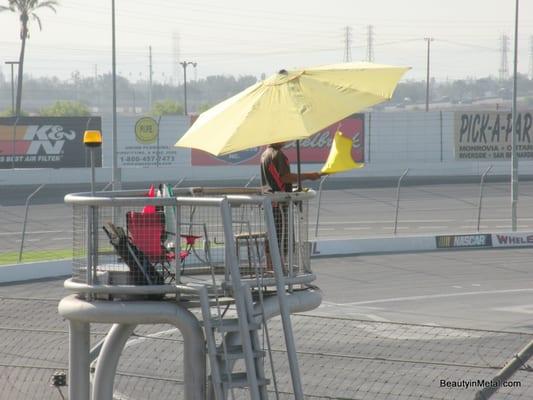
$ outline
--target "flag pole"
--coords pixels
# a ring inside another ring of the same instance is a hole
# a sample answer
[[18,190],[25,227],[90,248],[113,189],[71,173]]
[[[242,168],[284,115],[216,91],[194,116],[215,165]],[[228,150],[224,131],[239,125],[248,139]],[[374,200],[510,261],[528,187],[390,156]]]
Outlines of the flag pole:
[[300,141],[298,140],[296,140],[296,144],[297,162],[297,191],[302,191],[301,176],[301,167],[300,148]]

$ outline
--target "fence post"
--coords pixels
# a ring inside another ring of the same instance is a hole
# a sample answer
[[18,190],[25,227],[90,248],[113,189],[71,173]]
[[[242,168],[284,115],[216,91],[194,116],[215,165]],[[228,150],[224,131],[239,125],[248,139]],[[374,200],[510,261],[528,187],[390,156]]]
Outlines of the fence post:
[[371,142],[372,122],[372,113],[368,113],[368,130],[367,134],[368,140],[368,151],[367,162],[371,163]]
[[247,182],[244,187],[247,188],[248,188],[251,183],[256,179],[257,175],[253,175]]
[[175,189],[179,187],[183,182],[185,179],[184,177],[180,179],[173,187],[173,189]]
[[493,384],[485,386],[485,387],[477,392],[474,399],[477,400],[487,400],[500,388],[503,383],[507,381],[512,377],[514,373],[527,363],[527,362],[533,355],[533,341],[532,341],[525,347],[508,362],[491,381]]
[[25,218],[24,218],[22,234],[21,241],[21,246],[20,246],[18,262],[20,263],[22,259],[22,256],[24,245],[25,236],[26,230],[28,213],[29,209],[29,205],[31,200],[34,195],[42,189],[45,185],[46,184],[42,184],[33,192],[27,197],[25,205]]
[[491,164],[483,173],[481,177],[480,186],[480,191],[478,207],[477,229],[477,233],[478,232],[480,231],[480,222],[482,206],[483,194],[485,179],[486,175],[489,173],[492,168]]
[[321,206],[321,202],[322,188],[324,183],[330,175],[325,175],[321,180],[319,185],[317,203],[317,213],[315,231],[315,237],[318,237],[318,231],[320,212]]
[[439,113],[439,117],[440,135],[440,161],[443,162],[443,114],[442,109]]
[[105,191],[110,187],[112,186],[112,182],[108,182],[101,190],[101,191]]
[[400,197],[400,193],[401,183],[404,177],[408,174],[409,170],[409,168],[407,168],[398,180],[397,189],[396,209],[395,215],[394,230],[394,234],[398,233],[397,232],[397,226],[399,210]]

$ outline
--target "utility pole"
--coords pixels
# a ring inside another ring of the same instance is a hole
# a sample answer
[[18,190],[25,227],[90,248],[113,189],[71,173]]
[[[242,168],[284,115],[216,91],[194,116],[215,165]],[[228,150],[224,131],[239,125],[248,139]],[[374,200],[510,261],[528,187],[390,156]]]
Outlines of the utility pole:
[[429,103],[430,83],[430,43],[435,40],[431,37],[427,37],[423,39],[427,42],[427,66],[426,87],[426,102],[425,111],[428,112],[429,110]]
[[188,115],[187,106],[187,77],[186,73],[187,69],[187,66],[191,65],[196,68],[197,64],[196,62],[184,61],[183,61],[179,63],[183,68],[184,74],[184,80],[183,84],[184,88],[184,115],[186,116]]
[[530,52],[529,71],[529,77],[532,81],[533,79],[533,36],[530,36]]
[[511,208],[512,230],[514,233],[517,229],[517,215],[518,193],[518,163],[517,148],[518,142],[517,133],[517,118],[518,114],[517,109],[517,79],[518,49],[518,32],[519,10],[519,0],[516,0],[515,9],[514,41],[514,52],[513,75],[512,109],[512,140],[511,144],[512,148],[511,158],[512,170],[511,182],[512,190]]
[[115,0],[112,0],[111,4],[112,10],[112,187],[114,191],[121,189],[121,181],[120,170],[118,167],[118,158],[117,151],[118,147],[117,138],[117,102],[116,79],[116,35]]
[[499,80],[502,81],[506,80],[509,76],[508,65],[508,48],[509,38],[507,35],[503,34],[500,39],[501,43],[500,51],[501,55],[500,63],[499,76]]
[[374,60],[374,48],[373,50],[374,42],[374,38],[373,25],[368,25],[367,30],[367,62],[373,62]]
[[352,61],[351,50],[351,43],[352,37],[351,30],[350,26],[346,26],[345,29],[344,41],[345,45],[344,58],[344,62],[350,62]]
[[14,65],[18,65],[20,61],[6,61],[5,63],[6,65],[10,65],[11,69],[11,92],[12,102],[12,106],[11,110],[14,115],[15,111],[15,96],[14,77]]
[[152,93],[153,75],[152,58],[152,48],[153,47],[149,46],[149,91],[148,95],[149,103],[149,111],[153,110],[152,109],[152,104],[153,100]]

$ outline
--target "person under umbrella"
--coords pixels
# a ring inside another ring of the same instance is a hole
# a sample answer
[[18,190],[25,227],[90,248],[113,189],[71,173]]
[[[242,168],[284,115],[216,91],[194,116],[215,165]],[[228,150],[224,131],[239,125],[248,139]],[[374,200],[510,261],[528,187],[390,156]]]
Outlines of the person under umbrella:
[[[281,192],[293,192],[293,184],[298,182],[298,174],[291,173],[289,160],[282,150],[286,142],[280,142],[278,143],[270,144],[261,155],[261,188],[263,194]],[[277,240],[282,258],[286,256],[288,249],[288,241],[287,206],[283,204],[273,203],[273,215],[276,227]],[[301,173],[300,180],[317,180],[321,177],[321,173],[317,172]]]

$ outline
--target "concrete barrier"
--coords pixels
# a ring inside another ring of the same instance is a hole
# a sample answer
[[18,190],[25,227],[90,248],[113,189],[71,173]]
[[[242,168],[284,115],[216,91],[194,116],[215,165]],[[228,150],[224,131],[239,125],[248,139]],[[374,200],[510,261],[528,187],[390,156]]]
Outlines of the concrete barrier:
[[48,261],[7,265],[0,266],[0,283],[32,280],[46,278],[64,276],[70,275],[72,272],[72,260],[56,260],[54,261]]
[[[376,254],[446,250],[490,248],[518,248],[533,247],[533,231],[523,232],[472,233],[462,234],[455,234],[408,236],[380,237],[349,239],[322,239],[312,242],[312,257],[339,256],[343,255]],[[0,283],[4,283],[71,275],[72,263],[71,259],[54,261],[38,262],[0,266]]]

